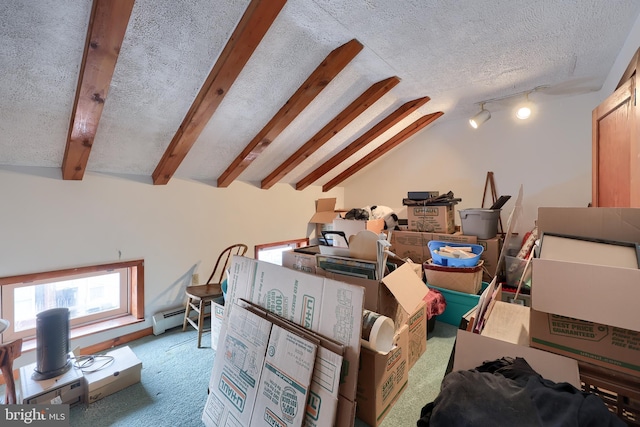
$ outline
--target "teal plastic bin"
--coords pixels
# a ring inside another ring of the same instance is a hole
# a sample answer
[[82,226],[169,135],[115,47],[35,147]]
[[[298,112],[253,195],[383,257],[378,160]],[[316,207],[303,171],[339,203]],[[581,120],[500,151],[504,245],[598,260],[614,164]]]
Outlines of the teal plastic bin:
[[[445,312],[435,317],[437,321],[447,323],[455,326],[459,326],[462,316],[478,304],[480,296],[479,294],[470,294],[446,289],[433,286],[427,283],[427,286],[431,289],[436,289],[443,294],[446,304]],[[486,289],[489,284],[483,281],[480,293]]]

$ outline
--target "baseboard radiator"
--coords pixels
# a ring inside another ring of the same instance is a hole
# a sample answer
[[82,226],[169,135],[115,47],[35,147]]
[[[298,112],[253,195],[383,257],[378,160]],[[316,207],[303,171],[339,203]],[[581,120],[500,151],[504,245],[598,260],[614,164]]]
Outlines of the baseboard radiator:
[[[176,308],[163,311],[156,314],[152,317],[153,329],[153,335],[159,335],[168,330],[182,325],[184,321],[185,307],[181,306]],[[205,313],[211,313],[211,305],[208,303],[205,309]],[[192,310],[190,313],[190,317],[198,316],[196,312]]]
[[182,325],[184,320],[185,310],[185,306],[176,308],[163,311],[156,314],[152,317],[153,329],[153,335],[159,335],[165,332],[166,330]]

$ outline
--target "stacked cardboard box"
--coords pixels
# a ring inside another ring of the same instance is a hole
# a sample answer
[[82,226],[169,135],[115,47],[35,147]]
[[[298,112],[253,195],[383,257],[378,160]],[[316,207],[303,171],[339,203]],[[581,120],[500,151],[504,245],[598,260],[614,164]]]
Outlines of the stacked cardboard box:
[[373,378],[368,375],[358,376],[357,416],[374,427],[378,425],[388,413],[393,404],[405,389],[408,379],[406,375],[426,349],[427,321],[426,305],[423,299],[429,290],[414,270],[411,264],[405,263],[379,281],[325,272],[326,277],[361,286],[365,291],[365,308],[393,319],[396,330],[394,341],[396,346],[388,353],[373,352],[363,348],[361,352],[362,363],[374,368],[367,373],[376,372]]
[[[348,426],[353,425],[355,416],[357,379],[360,351],[360,336],[364,296],[364,289],[358,286],[252,259],[236,256],[232,260],[228,277],[227,306],[238,300],[244,299],[257,305],[270,312],[345,346],[342,365],[340,371],[340,385],[338,391],[338,407],[335,425]],[[223,328],[229,325],[229,319],[232,310],[225,309],[225,317]],[[307,406],[307,414],[312,417],[314,405]],[[319,422],[314,425],[332,425]],[[316,409],[324,406],[315,405]]]
[[428,246],[428,241],[435,240],[457,243],[466,243],[482,245],[484,250],[480,259],[484,261],[483,270],[486,270],[483,276],[483,281],[490,282],[497,272],[499,255],[502,247],[502,238],[497,236],[491,239],[479,239],[475,236],[470,236],[459,234],[450,234],[409,231],[393,231],[391,234],[391,249],[395,254],[401,258],[409,258],[416,263],[423,263],[429,260],[431,256]]
[[[538,212],[538,225],[542,241],[541,258],[533,258],[531,301],[532,306],[531,325],[531,346],[562,354],[616,371],[640,376],[640,326],[637,303],[640,299],[640,269],[615,266],[615,259],[600,259],[590,262],[545,257],[544,236],[554,234],[588,239],[594,242],[612,241],[621,242],[635,242],[630,250],[635,251],[640,238],[640,209],[628,208],[540,208]],[[585,250],[573,252],[569,255],[587,258],[593,258],[589,252],[594,249],[585,245]]]

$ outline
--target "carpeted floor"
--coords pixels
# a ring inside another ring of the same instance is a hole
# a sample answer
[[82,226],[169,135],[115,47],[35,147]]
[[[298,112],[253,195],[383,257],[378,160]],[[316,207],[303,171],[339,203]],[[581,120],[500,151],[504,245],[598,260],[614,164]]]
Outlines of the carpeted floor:
[[127,344],[142,362],[141,382],[133,385],[89,405],[78,405],[70,409],[70,425],[74,427],[99,427],[116,426],[127,427],[202,426],[201,415],[207,395],[207,389],[213,362],[214,353],[210,346],[210,334],[203,335],[202,344],[203,348],[196,349],[196,331],[192,329],[182,332],[179,326],[159,336],[148,336]]
[[[207,395],[207,390],[214,354],[210,346],[210,334],[203,335],[202,349],[196,349],[196,334],[193,329],[182,333],[181,328],[175,328],[159,336],[149,336],[127,344],[142,362],[142,381],[89,405],[83,404],[72,407],[70,411],[70,425],[74,427],[105,427],[110,426],[133,427],[158,427],[171,426],[180,427],[203,426],[201,416]],[[436,397],[448,362],[455,337],[456,328],[447,324],[437,322],[433,332],[429,337],[426,352],[410,371],[408,386],[382,423],[380,427],[415,426],[422,407]],[[356,419],[356,427],[367,427],[362,421]]]

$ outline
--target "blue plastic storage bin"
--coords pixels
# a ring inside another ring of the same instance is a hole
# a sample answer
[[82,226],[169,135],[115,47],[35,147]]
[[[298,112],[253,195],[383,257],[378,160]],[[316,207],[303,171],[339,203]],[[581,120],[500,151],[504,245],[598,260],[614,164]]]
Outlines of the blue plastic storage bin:
[[[480,295],[473,294],[469,294],[433,286],[427,283],[427,287],[435,289],[442,293],[446,303],[446,307],[444,312],[436,317],[436,320],[453,325],[457,327],[459,326],[462,316],[478,304]],[[490,285],[487,282],[483,282],[480,294]]]
[[[468,244],[448,242],[444,241],[433,240],[428,242],[428,246],[434,263],[438,265],[452,267],[472,267],[477,265],[484,250],[483,246],[476,244]],[[469,258],[464,258],[444,257],[434,252],[444,246],[455,247],[471,247],[472,251],[476,256]]]

